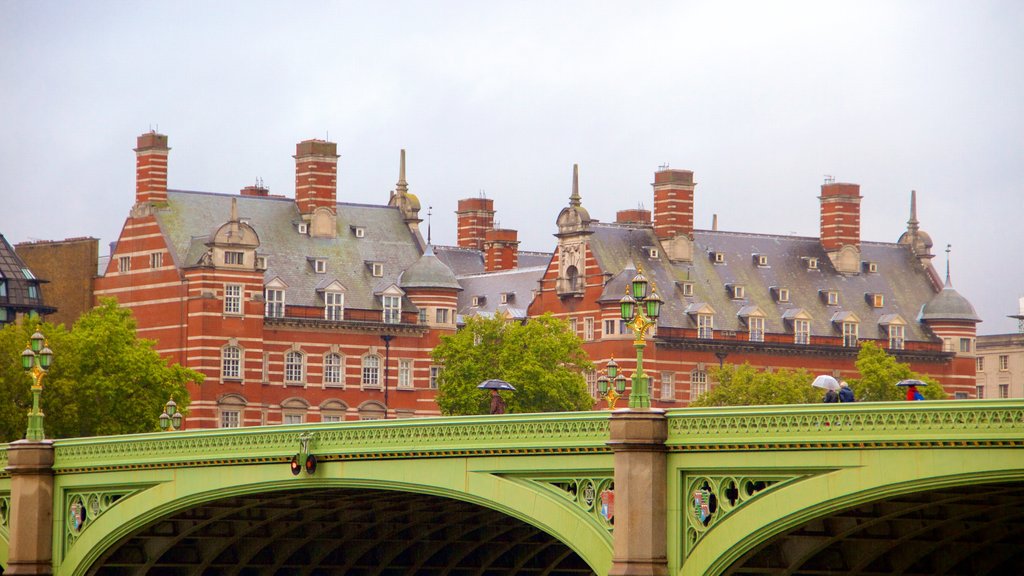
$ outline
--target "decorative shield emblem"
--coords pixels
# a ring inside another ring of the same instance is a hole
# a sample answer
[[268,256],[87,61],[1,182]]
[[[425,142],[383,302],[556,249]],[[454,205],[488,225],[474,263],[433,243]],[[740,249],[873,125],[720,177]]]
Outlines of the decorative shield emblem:
[[710,507],[710,498],[711,494],[709,490],[699,489],[693,492],[694,513],[696,518],[703,524],[706,524],[707,520],[711,516]]
[[601,504],[600,509],[601,514],[607,521],[611,522],[614,516],[614,491],[607,489],[602,491],[600,495]]
[[71,505],[69,511],[73,529],[76,532],[80,531],[84,522],[83,514],[84,508],[80,500],[76,498]]

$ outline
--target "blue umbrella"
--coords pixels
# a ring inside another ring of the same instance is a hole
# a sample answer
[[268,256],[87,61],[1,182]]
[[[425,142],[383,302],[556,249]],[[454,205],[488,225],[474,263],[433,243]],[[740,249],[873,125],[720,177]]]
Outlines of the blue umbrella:
[[515,388],[508,382],[498,379],[488,379],[477,386],[477,388],[484,389],[506,390],[515,391]]

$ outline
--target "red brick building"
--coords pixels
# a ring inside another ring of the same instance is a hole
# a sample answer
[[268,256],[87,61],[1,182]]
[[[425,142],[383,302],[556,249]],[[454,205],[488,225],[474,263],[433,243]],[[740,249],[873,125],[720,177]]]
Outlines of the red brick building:
[[974,396],[974,343],[978,318],[968,301],[942,280],[931,265],[931,238],[918,228],[914,196],[908,228],[896,243],[867,242],[860,239],[860,186],[827,181],[820,189],[820,237],[814,238],[694,229],[695,182],[691,171],[664,169],[654,175],[653,215],[645,210],[622,210],[614,223],[600,223],[583,207],[575,168],[569,205],[556,218],[558,244],[527,313],[528,317],[548,312],[570,319],[592,359],[601,370],[612,357],[630,374],[635,368],[634,338],[619,317],[619,300],[640,268],[665,301],[653,335],[649,335],[644,357],[644,370],[652,379],[652,404],[667,407],[685,404],[709,387],[708,369],[723,363],[749,363],[761,369],[796,368],[853,378],[859,342],[873,340],[920,372],[937,378],[955,398]]
[[79,317],[93,307],[94,282],[97,276],[98,252],[98,239],[89,237],[84,237],[53,241],[37,241],[20,243],[14,246],[16,251],[34,273],[50,281],[41,286],[42,296],[48,304],[57,308],[55,312],[47,316],[47,321],[56,324],[65,324],[69,329]]
[[296,198],[273,197],[265,188],[249,186],[236,195],[167,190],[168,139],[152,131],[138,138],[136,197],[103,277],[97,280],[96,297],[112,296],[135,312],[141,337],[155,339],[160,354],[206,375],[203,384],[191,387],[192,401],[186,427],[219,427],[438,414],[433,398],[438,368],[429,358],[441,335],[455,331],[459,286],[451,270],[439,261],[419,235],[419,200],[407,190],[402,152],[399,180],[386,206],[338,201],[337,194],[337,156],[335,143],[310,139],[296,145]]

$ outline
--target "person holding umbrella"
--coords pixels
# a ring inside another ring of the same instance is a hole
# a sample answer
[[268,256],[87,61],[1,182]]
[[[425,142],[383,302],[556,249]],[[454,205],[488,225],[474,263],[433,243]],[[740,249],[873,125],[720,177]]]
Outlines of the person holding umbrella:
[[907,388],[906,399],[908,401],[920,401],[924,400],[924,397],[918,389],[918,386],[927,386],[927,383],[920,380],[912,379],[907,379],[901,381],[896,384],[898,386]]
[[506,390],[515,391],[515,388],[508,382],[498,379],[489,379],[478,385],[477,388],[482,389],[491,389],[490,409],[489,414],[506,414],[507,406],[504,400],[500,395],[499,390]]
[[838,391],[840,387],[839,383],[834,377],[826,375],[818,375],[812,383],[813,388],[814,387],[822,388],[826,390],[823,400],[824,403],[835,403],[839,402],[839,396]]

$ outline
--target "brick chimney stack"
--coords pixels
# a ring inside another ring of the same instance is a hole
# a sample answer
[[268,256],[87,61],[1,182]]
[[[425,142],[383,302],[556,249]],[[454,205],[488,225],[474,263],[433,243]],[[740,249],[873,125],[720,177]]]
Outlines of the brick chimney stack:
[[295,157],[296,165],[296,186],[295,199],[301,214],[309,215],[319,208],[326,208],[332,214],[336,214],[337,192],[337,143],[316,139],[302,141],[297,144]]
[[694,224],[694,189],[693,172],[686,170],[663,169],[655,172],[653,217],[655,235],[660,239],[665,240],[681,235],[691,238]]
[[821,186],[820,207],[820,239],[822,247],[829,252],[834,252],[848,245],[859,250],[860,242],[860,206],[861,198],[858,184],[827,182]]
[[518,268],[518,248],[517,231],[508,229],[490,229],[485,232],[483,247],[485,258],[485,271],[490,272]]
[[621,210],[616,213],[616,223],[621,224],[628,224],[651,225],[651,211],[640,208],[635,209]]
[[269,189],[263,186],[259,185],[252,185],[241,188],[240,195],[245,196],[250,196],[265,197],[269,196]]
[[484,249],[485,232],[493,228],[495,210],[493,206],[493,200],[481,197],[458,200],[457,221],[457,246],[482,250]]
[[167,203],[167,195],[168,136],[151,131],[137,137],[136,158],[136,203]]

